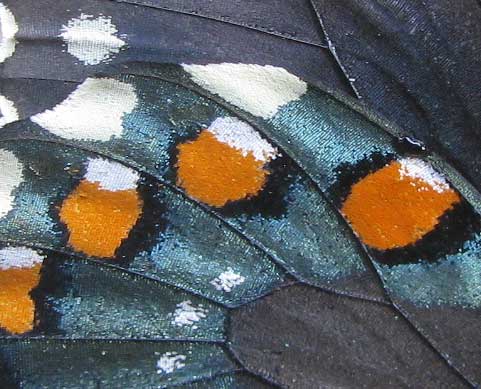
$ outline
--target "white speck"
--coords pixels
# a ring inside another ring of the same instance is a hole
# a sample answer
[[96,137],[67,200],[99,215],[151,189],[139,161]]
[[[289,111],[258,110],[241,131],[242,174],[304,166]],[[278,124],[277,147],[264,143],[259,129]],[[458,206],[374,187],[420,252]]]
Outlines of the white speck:
[[4,96],[0,95],[0,115],[1,113],[0,122],[0,128],[9,123],[18,120],[19,118],[17,110],[14,105],[13,102],[8,99]]
[[112,22],[110,17],[100,16],[96,18],[91,15],[81,14],[79,18],[74,18],[69,20],[68,24],[63,26],[60,35],[67,44],[67,51],[74,56],[87,65],[96,65],[102,62],[105,62],[111,59],[112,54],[117,54],[126,43],[121,39],[116,36],[117,28]]
[[0,149],[0,217],[4,216],[12,209],[14,200],[13,192],[23,180],[23,176],[22,172],[23,166],[12,152]]
[[173,316],[172,324],[182,327],[183,326],[192,326],[193,330],[198,327],[192,324],[198,322],[202,319],[206,318],[207,310],[201,305],[195,307],[189,299],[178,304]]
[[301,97],[307,90],[307,84],[296,76],[282,68],[266,65],[222,63],[223,64],[195,65],[183,65],[184,70],[191,74],[193,81],[207,90],[218,95],[230,103],[256,116],[268,119],[274,116],[279,108]]
[[233,288],[241,284],[245,281],[245,277],[241,276],[241,275],[234,272],[232,268],[228,268],[227,271],[223,272],[217,277],[210,282],[217,290],[227,292],[231,292]]
[[85,177],[86,180],[93,183],[99,183],[100,188],[111,191],[118,191],[123,190],[136,189],[138,181],[140,177],[138,172],[119,163],[113,161],[109,161],[102,158],[89,158],[87,162],[87,167]]
[[123,130],[122,121],[125,115],[133,111],[138,101],[134,88],[131,84],[108,78],[88,78],[61,103],[51,109],[33,116],[31,120],[58,136],[69,139],[109,141],[113,137],[121,136]]
[[[443,192],[450,189],[449,185],[442,175],[437,172],[427,163],[420,159],[414,158],[404,158],[399,161],[400,165],[401,165],[399,173],[400,173],[401,181],[404,177],[408,177],[418,179],[422,181],[426,184],[432,189],[439,193]],[[420,188],[420,190],[427,190],[427,188]]]
[[171,373],[175,370],[185,367],[186,356],[179,354],[175,352],[167,352],[163,354],[157,362],[157,373],[160,374],[167,373],[167,374]]
[[234,117],[225,117],[221,118],[218,118],[211,124],[207,130],[213,134],[220,142],[227,144],[231,147],[241,151],[243,156],[247,156],[248,153],[252,153],[255,159],[265,162],[276,158],[277,150],[272,145],[261,137],[257,131],[248,124]]
[[2,3],[0,3],[0,63],[4,62],[6,58],[10,57],[14,52],[16,43],[15,36],[18,31],[18,27],[15,20],[14,16],[10,10]]
[[30,268],[37,264],[41,264],[44,258],[36,251],[32,249],[25,247],[7,247],[0,249],[0,270],[6,270],[12,268]]

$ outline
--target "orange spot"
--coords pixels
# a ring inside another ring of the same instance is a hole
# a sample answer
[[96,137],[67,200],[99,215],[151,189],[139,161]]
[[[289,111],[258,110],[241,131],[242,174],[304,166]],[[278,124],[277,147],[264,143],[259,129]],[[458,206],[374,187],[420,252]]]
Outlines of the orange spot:
[[181,186],[192,197],[212,206],[219,207],[223,206],[229,201],[234,201],[247,198],[258,193],[262,188],[269,172],[263,168],[265,162],[255,159],[251,152],[243,157],[242,152],[222,142],[218,141],[214,135],[208,131],[203,131],[196,140],[182,144],[178,146],[179,153],[177,165],[178,171],[177,185]]
[[112,191],[101,189],[99,184],[83,180],[79,185],[67,198],[62,204],[60,212],[60,220],[66,224],[69,231],[69,244],[76,250],[92,256],[103,257],[112,257],[117,249],[121,244],[122,240],[126,238],[141,214],[142,201],[135,189]]
[[35,306],[29,294],[32,289],[39,283],[41,263],[29,268],[12,268],[4,270],[0,270],[0,326],[12,333],[19,334],[33,329]]
[[401,177],[401,163],[393,162],[373,173],[368,175],[352,186],[351,192],[342,207],[342,212],[346,217],[359,237],[369,246],[383,250],[397,248],[414,243],[426,234],[434,229],[439,222],[439,218],[456,203],[460,201],[459,195],[451,187],[439,192],[423,180],[407,176]]

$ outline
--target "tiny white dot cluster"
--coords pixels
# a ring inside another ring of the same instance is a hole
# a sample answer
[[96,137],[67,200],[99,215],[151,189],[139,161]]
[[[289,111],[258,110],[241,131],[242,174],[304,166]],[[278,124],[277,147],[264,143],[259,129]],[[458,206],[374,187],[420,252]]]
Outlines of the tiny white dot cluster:
[[157,362],[157,374],[169,374],[181,368],[185,367],[186,356],[179,354],[175,352],[166,352],[161,356]]
[[229,268],[224,272],[223,272],[217,277],[210,282],[217,290],[227,292],[231,292],[235,287],[240,285],[245,282],[245,277],[239,274],[234,272],[233,268]]

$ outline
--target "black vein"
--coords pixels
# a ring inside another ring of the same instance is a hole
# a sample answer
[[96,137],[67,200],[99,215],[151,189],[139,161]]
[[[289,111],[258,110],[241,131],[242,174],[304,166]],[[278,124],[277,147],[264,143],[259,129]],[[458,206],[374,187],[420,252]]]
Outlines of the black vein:
[[103,0],[117,3],[121,3],[144,8],[147,8],[190,16],[236,26],[273,36],[298,43],[321,48],[326,50],[327,45],[320,42],[314,42],[310,40],[300,39],[278,31],[270,31],[264,28],[255,27],[251,25],[234,21],[235,20],[220,16],[212,16],[201,13],[178,8],[177,9],[164,6],[151,5],[138,3],[134,1],[124,0]]

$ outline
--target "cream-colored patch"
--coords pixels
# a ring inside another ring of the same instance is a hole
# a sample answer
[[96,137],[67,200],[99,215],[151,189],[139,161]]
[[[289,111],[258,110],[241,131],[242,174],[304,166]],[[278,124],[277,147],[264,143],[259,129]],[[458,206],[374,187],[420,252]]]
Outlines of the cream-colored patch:
[[272,145],[261,137],[257,131],[248,124],[234,117],[225,117],[221,118],[218,118],[211,124],[207,130],[213,134],[217,140],[226,144],[242,152],[242,156],[247,156],[248,153],[252,153],[255,159],[263,162],[267,162],[276,157],[278,151]]
[[13,192],[23,180],[23,173],[22,175],[23,166],[12,152],[0,149],[0,217],[4,216],[12,209],[14,201]]
[[125,115],[131,113],[137,105],[138,99],[134,88],[131,84],[108,78],[88,78],[61,103],[52,109],[33,116],[31,120],[54,134],[68,139],[108,141],[113,137],[119,137],[123,130],[122,122]]
[[101,189],[112,191],[116,191],[132,189],[136,189],[139,178],[139,173],[119,163],[113,161],[109,161],[102,158],[89,158],[87,162],[87,171],[86,169],[85,179],[93,183],[98,183]]
[[12,101],[11,101],[4,96],[0,95],[0,128],[7,124],[11,122],[13,122],[19,119],[18,112]]
[[194,82],[211,92],[218,95],[230,103],[254,115],[267,119],[275,115],[280,107],[300,98],[307,90],[307,84],[296,76],[282,68],[266,65],[222,63],[223,64],[195,65],[183,65],[184,69],[190,74]]
[[169,374],[181,368],[185,367],[186,356],[179,354],[175,352],[166,352],[161,356],[157,362],[157,374]]
[[16,43],[15,36],[18,31],[18,26],[12,13],[3,3],[0,3],[0,63],[4,62],[4,61],[14,53]]
[[0,249],[0,270],[6,270],[12,268],[30,268],[37,264],[41,264],[44,258],[36,251],[30,248],[24,247],[7,247]]
[[66,43],[68,53],[74,56],[87,65],[94,65],[111,60],[113,54],[117,54],[126,43],[117,36],[117,28],[112,22],[110,17],[100,16],[96,18],[92,15],[81,14],[79,18],[74,18],[69,20],[68,24],[63,26],[60,35]]

